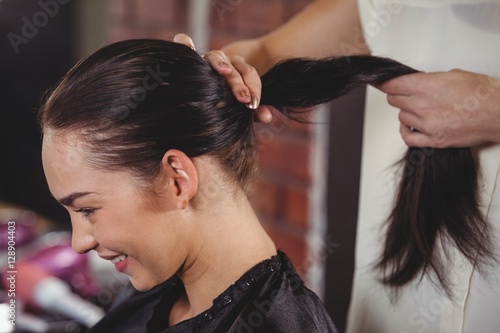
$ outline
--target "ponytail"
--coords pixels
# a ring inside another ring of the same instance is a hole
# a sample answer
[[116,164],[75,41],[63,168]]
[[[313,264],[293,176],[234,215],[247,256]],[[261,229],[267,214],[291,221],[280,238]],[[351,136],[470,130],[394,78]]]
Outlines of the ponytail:
[[[444,246],[447,242],[456,247],[474,266],[486,263],[493,257],[488,227],[478,207],[477,173],[475,163],[469,148],[432,149],[411,147],[401,162],[403,170],[395,203],[386,225],[386,236],[382,254],[376,265],[382,274],[382,282],[386,285],[396,288],[403,286],[418,277],[431,272],[448,295],[452,294],[446,270],[445,262],[446,248],[439,249],[439,244]],[[321,60],[294,59],[285,61],[274,67],[262,77],[263,90],[262,103],[282,108],[304,108],[330,101],[345,94],[355,87],[364,84],[378,84],[398,76],[418,72],[415,70],[391,59],[369,56],[352,56],[348,58],[333,58]]]

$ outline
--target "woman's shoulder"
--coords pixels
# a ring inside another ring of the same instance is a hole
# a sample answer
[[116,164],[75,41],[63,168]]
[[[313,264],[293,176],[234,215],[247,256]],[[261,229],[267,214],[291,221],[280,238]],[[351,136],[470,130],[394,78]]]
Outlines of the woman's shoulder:
[[297,273],[295,267],[285,253],[279,251],[276,256],[257,265],[243,276],[243,281],[253,281],[255,287],[247,292],[245,299],[232,325],[228,328],[226,332],[337,332],[335,327],[323,304],[317,295],[306,287],[303,281]]

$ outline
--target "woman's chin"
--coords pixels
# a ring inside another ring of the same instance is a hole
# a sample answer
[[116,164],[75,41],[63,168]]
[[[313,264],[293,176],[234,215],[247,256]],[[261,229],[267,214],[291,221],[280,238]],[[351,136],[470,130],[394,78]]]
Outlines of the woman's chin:
[[139,280],[141,279],[135,279],[137,278],[130,277],[130,281],[132,285],[137,291],[141,292],[145,292],[150,290],[159,284],[156,284],[151,282],[143,281]]
[[168,278],[152,279],[142,279],[138,277],[129,276],[132,285],[137,291],[144,292],[148,291],[168,280]]

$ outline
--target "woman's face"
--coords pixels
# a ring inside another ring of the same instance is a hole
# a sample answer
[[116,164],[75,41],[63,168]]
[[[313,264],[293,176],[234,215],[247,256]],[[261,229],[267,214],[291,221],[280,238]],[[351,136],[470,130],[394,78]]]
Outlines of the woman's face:
[[189,226],[181,211],[165,202],[168,198],[168,192],[160,198],[147,194],[137,185],[137,181],[127,172],[106,172],[92,167],[83,160],[84,152],[76,138],[69,136],[45,135],[42,148],[43,166],[49,187],[53,195],[69,212],[73,230],[72,243],[73,249],[81,254],[94,249],[103,258],[112,261],[117,269],[128,275],[135,288],[143,291],[148,290],[174,275],[182,266],[187,256],[189,248]]

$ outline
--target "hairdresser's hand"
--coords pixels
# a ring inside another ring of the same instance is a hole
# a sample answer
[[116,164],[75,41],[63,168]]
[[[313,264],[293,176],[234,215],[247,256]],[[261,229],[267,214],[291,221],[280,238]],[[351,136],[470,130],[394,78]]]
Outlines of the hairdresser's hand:
[[259,105],[261,94],[262,86],[260,77],[255,68],[245,62],[243,58],[239,56],[229,56],[220,50],[216,50],[208,52],[204,56],[205,60],[218,72],[226,78],[234,94],[239,101],[246,104],[248,108],[255,110],[255,119],[260,122],[269,123],[272,119],[272,114],[268,106]]
[[453,70],[448,72],[430,73],[420,73],[405,75],[391,80],[376,87],[388,94],[387,98],[389,103],[400,110],[399,119],[401,123],[400,130],[403,139],[408,146],[445,148],[446,147],[469,147],[488,142],[500,142],[500,81],[487,76],[461,70]]
[[[259,106],[262,86],[260,77],[255,68],[246,63],[242,57],[236,56],[230,57],[220,50],[215,50],[209,52],[204,55],[204,59],[220,74],[226,78],[235,96],[241,103],[245,103],[248,108],[255,110],[255,117],[257,121],[267,123],[272,120],[272,114],[269,108],[265,106]],[[195,49],[194,44],[190,37],[185,34],[177,34],[174,38],[174,42],[181,43]]]

